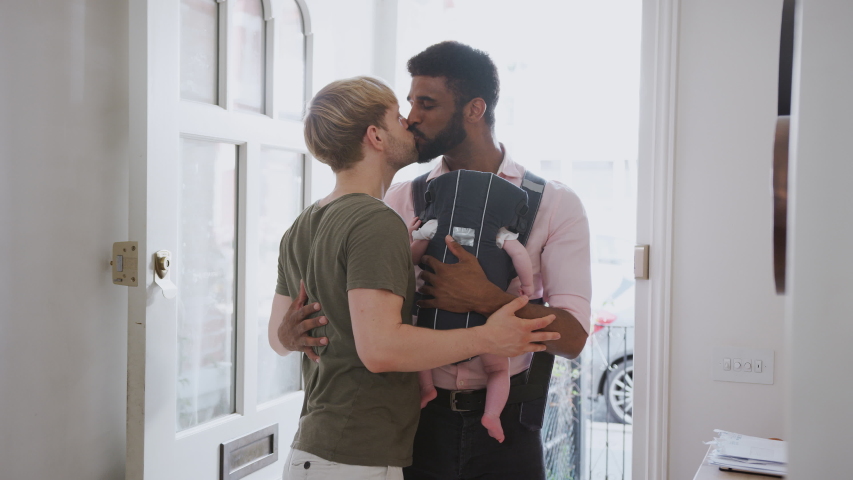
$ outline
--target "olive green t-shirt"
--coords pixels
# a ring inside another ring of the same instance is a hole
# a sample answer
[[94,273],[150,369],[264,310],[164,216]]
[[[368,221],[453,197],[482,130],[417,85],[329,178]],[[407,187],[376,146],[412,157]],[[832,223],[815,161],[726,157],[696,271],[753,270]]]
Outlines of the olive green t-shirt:
[[292,447],[334,462],[354,465],[403,467],[411,464],[412,447],[419,416],[419,391],[416,373],[370,373],[356,352],[347,294],[350,289],[362,288],[387,290],[404,298],[401,314],[402,321],[410,324],[415,281],[406,225],[398,214],[381,201],[365,194],[348,194],[322,207],[315,204],[303,211],[283,237],[280,248],[277,293],[294,298],[298,295],[300,279],[304,280],[309,302],[319,302],[329,323],[314,330],[312,336],[328,336],[329,344],[316,350],[321,359],[318,365],[303,355],[302,370],[305,387],[305,398],[298,429]]

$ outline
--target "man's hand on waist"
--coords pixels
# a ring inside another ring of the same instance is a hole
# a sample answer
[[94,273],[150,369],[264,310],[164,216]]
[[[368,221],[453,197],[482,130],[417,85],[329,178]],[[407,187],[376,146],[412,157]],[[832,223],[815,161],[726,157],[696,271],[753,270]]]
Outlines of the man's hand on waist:
[[279,340],[287,350],[303,352],[313,361],[318,362],[320,357],[314,352],[313,347],[328,345],[328,337],[311,337],[310,330],[326,324],[328,320],[323,316],[312,318],[307,318],[321,310],[320,303],[305,304],[307,297],[304,282],[300,281],[300,290],[298,295],[291,304],[284,316],[283,320],[278,329],[277,333]]

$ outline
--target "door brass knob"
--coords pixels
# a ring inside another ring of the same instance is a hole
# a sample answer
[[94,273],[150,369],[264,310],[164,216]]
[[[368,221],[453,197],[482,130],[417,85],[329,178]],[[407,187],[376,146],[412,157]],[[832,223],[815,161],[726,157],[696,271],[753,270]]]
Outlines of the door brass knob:
[[166,250],[162,250],[155,253],[155,272],[161,279],[165,278],[168,273],[171,264],[170,259],[171,253]]

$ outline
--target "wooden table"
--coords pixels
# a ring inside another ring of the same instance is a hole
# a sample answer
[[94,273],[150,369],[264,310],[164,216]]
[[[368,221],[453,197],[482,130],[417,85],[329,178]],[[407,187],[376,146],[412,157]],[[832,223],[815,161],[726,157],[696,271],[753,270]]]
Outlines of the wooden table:
[[759,480],[761,479],[772,480],[772,477],[720,471],[718,467],[708,463],[708,456],[714,446],[710,446],[702,463],[693,480]]

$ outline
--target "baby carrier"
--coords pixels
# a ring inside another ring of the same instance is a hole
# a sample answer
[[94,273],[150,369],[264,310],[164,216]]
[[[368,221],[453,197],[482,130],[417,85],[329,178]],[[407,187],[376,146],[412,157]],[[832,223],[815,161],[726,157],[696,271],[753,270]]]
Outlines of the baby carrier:
[[[502,251],[497,252],[502,258],[493,265],[483,257],[497,247],[495,240],[499,227],[514,227],[519,234],[518,240],[525,246],[538,212],[546,181],[527,171],[522,181],[521,189],[493,174],[460,170],[443,175],[427,182],[428,173],[412,180],[412,197],[415,214],[424,222],[436,217],[436,212],[448,204],[456,206],[456,211],[461,211],[466,223],[470,221],[471,214],[468,209],[479,211],[480,223],[473,223],[477,228],[464,226],[460,220],[439,221],[438,229],[427,249],[428,254],[448,264],[457,263],[458,259],[447,250],[444,238],[453,227],[460,227],[458,231],[450,233],[466,250],[477,256],[489,280],[505,290],[515,274],[509,255]],[[542,428],[554,356],[546,352],[535,352],[523,385],[512,385],[507,403],[521,403],[520,422],[533,430]],[[459,314],[431,309],[419,309],[415,305],[413,313],[418,316],[418,325],[435,328],[464,328],[463,319],[469,326],[482,325],[487,318],[474,312]],[[479,404],[478,392],[456,392],[454,408],[458,408],[467,402],[472,405]],[[495,198],[509,208],[490,208]],[[523,198],[526,209],[520,208],[518,200]],[[452,183],[451,197],[444,191]],[[543,304],[542,299],[531,299],[531,303]],[[462,324],[458,327],[449,327],[452,323]],[[446,177],[439,185],[432,185]],[[502,192],[489,191],[493,187]],[[471,207],[465,204],[472,201]],[[486,220],[488,214],[488,232]]]
[[[449,234],[464,248],[478,259],[488,279],[503,290],[507,289],[510,282],[516,275],[510,256],[496,245],[496,237],[502,226],[513,232],[518,233],[528,209],[526,192],[494,174],[464,170],[458,170],[439,176],[430,183],[424,196],[426,206],[420,218],[423,223],[433,219],[438,221],[437,229],[425,253],[448,264],[458,263],[458,259],[448,250],[444,238]],[[475,312],[457,313],[436,309],[419,309],[417,326],[442,330],[473,327],[485,324],[486,317]]]

